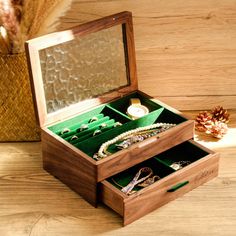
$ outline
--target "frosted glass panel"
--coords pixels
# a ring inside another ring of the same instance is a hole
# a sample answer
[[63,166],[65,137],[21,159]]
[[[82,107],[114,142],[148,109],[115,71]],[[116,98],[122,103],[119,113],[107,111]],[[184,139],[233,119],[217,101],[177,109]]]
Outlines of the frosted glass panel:
[[87,99],[93,98],[124,86],[130,82],[128,82],[125,59],[125,49],[123,39],[122,26],[120,25],[84,36],[76,38],[68,42],[41,50],[40,55],[41,67],[47,106],[47,112],[50,113],[60,109]]

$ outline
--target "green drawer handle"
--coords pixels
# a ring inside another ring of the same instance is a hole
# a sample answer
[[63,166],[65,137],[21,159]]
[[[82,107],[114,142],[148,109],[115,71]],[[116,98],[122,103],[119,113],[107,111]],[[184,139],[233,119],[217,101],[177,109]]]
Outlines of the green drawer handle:
[[184,182],[176,184],[176,185],[167,190],[167,192],[173,192],[186,185],[190,182],[188,181],[184,181]]

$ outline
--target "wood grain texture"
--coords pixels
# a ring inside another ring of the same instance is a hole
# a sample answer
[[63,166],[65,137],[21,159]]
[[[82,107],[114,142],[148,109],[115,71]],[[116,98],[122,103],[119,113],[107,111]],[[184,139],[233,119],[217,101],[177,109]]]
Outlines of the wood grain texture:
[[[77,115],[78,113],[101,104],[108,102],[116,98],[121,97],[131,92],[135,91],[138,87],[137,83],[136,64],[134,44],[134,40],[132,18],[132,14],[129,12],[122,12],[117,14],[112,15],[83,24],[79,26],[76,26],[71,29],[46,35],[30,40],[25,43],[26,52],[33,95],[35,108],[40,127],[45,127],[56,122],[63,120],[69,117]],[[114,90],[91,99],[86,99],[66,107],[62,108],[56,112],[48,113],[47,109],[45,91],[44,92],[45,86],[42,76],[41,63],[39,54],[40,50],[51,47],[56,45],[65,43],[74,39],[74,37],[82,37],[92,33],[100,31],[117,25],[122,25],[125,33],[124,38],[126,43],[125,47],[128,53],[127,72],[129,79],[129,84],[125,86],[117,88],[114,92]]]
[[194,133],[194,121],[188,120],[170,129],[141,142],[133,145],[129,149],[122,152],[118,152],[113,155],[102,160],[98,162],[97,168],[98,182],[99,182],[124,170],[128,169],[128,168],[146,160],[172,147],[190,139],[193,138]]
[[[123,221],[124,225],[129,224],[150,212],[171,201],[177,198],[208,181],[217,176],[218,172],[219,164],[219,154],[212,154],[207,155],[200,160],[187,167],[164,178],[152,185],[139,191],[136,193],[129,196],[125,195],[121,191],[117,191],[112,184],[106,181],[102,181],[102,190],[105,190],[104,195],[101,191],[101,201],[110,207],[123,216]],[[172,193],[167,192],[168,189],[177,184],[184,181],[190,181],[187,185],[180,189]],[[196,143],[192,141],[194,144]]]
[[[212,155],[205,160],[200,164],[196,165],[191,168],[184,170],[180,173],[176,173],[171,176],[168,180],[164,180],[155,186],[151,186],[144,191],[139,196],[130,198],[125,201],[124,208],[124,225],[129,224],[150,212],[166,204],[167,203],[180,197],[184,194],[194,189],[207,182],[218,175],[219,162],[219,155],[215,154],[214,156]],[[190,183],[172,193],[166,191],[173,186],[186,180]]]
[[94,160],[90,158],[86,158],[86,156],[74,147],[71,148],[65,141],[63,142],[53,134],[49,135],[49,131],[43,130],[41,135],[42,141],[42,148],[43,168],[47,171],[54,176],[59,179],[69,187],[81,195],[85,199],[94,206],[97,206],[97,177],[96,164]]
[[65,16],[61,18],[61,23],[58,29],[63,29],[101,17],[114,13],[126,10],[133,12],[135,40],[137,56],[137,61],[139,89],[170,104],[178,109],[183,109],[188,110],[209,108],[209,96],[214,97],[210,102],[212,105],[221,104],[228,108],[236,108],[236,84],[235,80],[236,72],[236,17],[236,4],[235,0],[229,0],[217,1],[213,0],[199,1],[191,0],[187,1],[177,0],[173,1],[149,0],[119,0],[115,1],[105,0],[100,1],[94,0],[74,0],[71,9]]
[[[97,210],[66,186],[43,170],[41,156],[41,143],[0,143],[0,234],[5,236],[39,236],[90,235],[142,235],[181,236],[185,235],[198,236],[234,236],[236,229],[236,171],[236,161],[235,157],[236,153],[236,111],[230,111],[231,115],[231,120],[229,124],[230,129],[227,135],[221,140],[217,140],[200,134],[196,134],[196,138],[201,143],[221,153],[220,163],[219,176],[213,180],[175,200],[131,224],[122,229],[122,220],[119,215],[100,204]],[[198,112],[186,112],[189,117],[194,117]]]
[[147,159],[187,140],[193,138],[194,121],[190,120],[187,120],[166,131],[152,137],[147,140],[145,140],[141,143],[137,143],[127,150],[122,151],[96,162],[96,161],[46,128],[43,128],[41,137],[42,143],[42,149],[43,165],[44,169],[67,185],[79,194],[94,206],[97,206],[98,197],[97,192],[97,183],[107,178]]

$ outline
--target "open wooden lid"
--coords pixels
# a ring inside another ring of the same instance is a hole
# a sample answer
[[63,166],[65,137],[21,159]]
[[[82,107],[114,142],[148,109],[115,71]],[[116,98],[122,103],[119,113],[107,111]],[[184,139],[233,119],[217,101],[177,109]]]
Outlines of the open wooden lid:
[[26,51],[29,67],[34,101],[40,126],[43,127],[76,115],[83,111],[122,96],[137,89],[136,66],[134,43],[132,19],[132,14],[129,12],[123,12],[106,17],[87,23],[78,26],[68,30],[54,33],[30,40],[26,42]]

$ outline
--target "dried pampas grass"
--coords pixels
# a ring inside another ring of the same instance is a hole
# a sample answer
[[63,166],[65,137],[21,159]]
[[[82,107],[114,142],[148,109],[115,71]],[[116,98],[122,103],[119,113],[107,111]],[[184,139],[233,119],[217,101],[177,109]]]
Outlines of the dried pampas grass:
[[1,0],[0,3],[0,12],[2,24],[1,33],[3,34],[1,38],[1,41],[6,40],[4,47],[9,44],[9,51],[11,48],[11,52],[14,53],[21,52],[22,38],[22,36],[20,30],[20,26],[18,21],[12,4],[11,1],[7,0]]
[[24,42],[29,39],[38,36],[55,31],[56,28],[59,22],[59,17],[63,15],[70,7],[72,0],[39,0],[35,1],[31,0],[0,0],[0,24],[1,28],[0,35],[0,53],[19,53],[24,51]]
[[[37,2],[39,3],[39,5],[34,18],[32,22],[33,22],[30,28],[29,35],[30,38],[36,36],[42,35],[49,32],[53,32],[56,28],[56,27],[59,22],[59,17],[63,15],[70,7],[72,0],[45,0],[41,0]],[[26,2],[33,2],[30,0],[26,0]],[[35,4],[30,4],[33,5]]]

